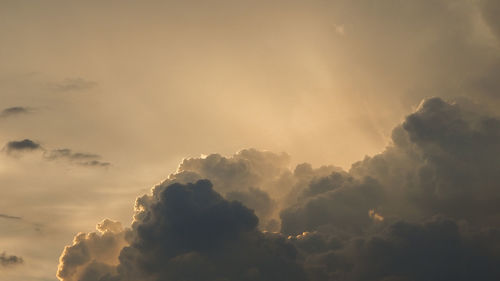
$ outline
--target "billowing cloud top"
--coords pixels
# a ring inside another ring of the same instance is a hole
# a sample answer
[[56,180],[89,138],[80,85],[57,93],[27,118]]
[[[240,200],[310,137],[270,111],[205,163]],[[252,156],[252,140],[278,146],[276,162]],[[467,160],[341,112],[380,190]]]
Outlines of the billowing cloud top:
[[[305,274],[296,261],[297,251],[281,236],[263,234],[256,229],[258,220],[253,211],[236,201],[228,201],[213,190],[210,181],[202,180],[195,183],[184,184],[174,183],[159,192],[157,197],[145,196],[138,199],[136,205],[137,210],[132,228],[124,232],[118,227],[112,232],[106,225],[115,224],[107,220],[99,227],[102,234],[79,234],[72,245],[66,248],[62,256],[58,276],[61,280],[115,280],[280,280],[305,280]],[[128,244],[120,250],[118,266],[101,257],[116,251],[116,241],[123,241],[123,236]],[[108,245],[114,251],[107,251]]]
[[[307,163],[297,165],[292,171],[287,155],[255,150],[244,150],[228,158],[217,154],[184,160],[176,173],[154,188],[151,195],[144,195],[136,200],[134,220],[130,228],[122,229],[118,223],[107,220],[98,226],[100,233],[78,234],[72,246],[66,248],[62,255],[58,275],[61,280],[310,280],[399,280],[498,280],[500,259],[500,164],[500,120],[471,102],[450,103],[438,98],[423,100],[418,109],[393,130],[392,142],[382,153],[355,163],[348,172],[330,165],[314,169]],[[270,229],[280,231],[271,234]]]

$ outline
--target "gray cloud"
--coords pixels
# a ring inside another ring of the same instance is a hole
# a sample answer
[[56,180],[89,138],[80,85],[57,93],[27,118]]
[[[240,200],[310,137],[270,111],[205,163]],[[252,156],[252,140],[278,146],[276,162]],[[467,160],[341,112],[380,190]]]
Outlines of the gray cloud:
[[214,189],[230,200],[238,200],[255,211],[260,220],[260,228],[270,231],[279,231],[279,212],[280,206],[294,200],[295,192],[306,182],[318,176],[325,176],[334,171],[341,171],[341,169],[333,166],[324,166],[314,170],[308,163],[297,166],[294,173],[290,169],[290,156],[284,153],[278,154],[267,151],[261,151],[254,149],[245,149],[229,157],[225,157],[218,154],[213,154],[200,158],[188,158],[183,160],[176,173],[171,174],[163,183],[155,187],[153,192],[159,192],[165,187],[175,182],[184,183],[192,182],[202,179],[208,179],[214,183]]
[[74,152],[70,149],[65,148],[61,149],[56,149],[49,152],[46,156],[47,159],[52,160],[58,159],[62,158],[72,160],[83,160],[96,159],[100,158],[100,156],[96,154]]
[[21,220],[22,218],[17,216],[13,216],[5,214],[0,214],[0,218],[9,219],[17,220]]
[[73,150],[66,148],[61,149],[55,149],[45,153],[44,158],[48,160],[64,160],[69,161],[77,165],[86,166],[102,167],[106,167],[111,165],[111,163],[102,161],[100,160],[101,156],[97,154],[77,152],[71,151]]
[[[315,169],[308,163],[299,164],[292,170],[287,156],[251,149],[242,151],[230,157],[213,154],[206,157],[186,159],[168,179],[153,188],[151,195],[144,195],[136,200],[134,220],[131,228],[114,232],[113,236],[122,235],[125,245],[118,251],[116,244],[110,244],[115,254],[111,262],[100,258],[83,246],[96,239],[104,242],[104,234],[79,234],[74,243],[62,254],[59,275],[60,280],[99,280],[103,281],[160,280],[304,280],[316,281],[337,280],[355,281],[496,280],[500,278],[500,271],[496,266],[500,261],[500,196],[498,192],[500,181],[500,119],[481,106],[466,100],[448,102],[437,97],[425,100],[393,130],[391,143],[383,152],[353,164],[348,172],[329,165]],[[256,213],[270,226],[273,219],[282,233],[260,232]],[[213,188],[209,180],[198,180],[205,177],[221,185]],[[256,208],[255,213],[240,202]],[[268,213],[279,213],[279,217],[272,216]],[[105,242],[100,249],[106,249]]]
[[362,236],[343,237],[339,235],[328,239],[311,233],[294,239],[295,244],[306,256],[305,266],[311,280],[334,280],[338,279],[347,280],[396,280],[400,281],[417,280],[496,280],[500,275],[500,271],[496,265],[500,261],[498,247],[491,249],[491,245],[497,245],[500,240],[498,229],[486,231],[467,231],[466,226],[453,220],[440,217],[435,217],[422,222],[397,221],[384,225],[373,232]]
[[10,141],[5,145],[4,150],[8,153],[22,152],[29,151],[33,151],[42,149],[42,147],[39,143],[29,139],[23,139],[25,140],[14,141]]
[[91,153],[75,152],[72,150],[67,148],[59,149],[47,150],[42,147],[40,143],[34,141],[29,139],[25,139],[18,141],[11,141],[6,144],[3,149],[7,154],[11,154],[15,155],[22,152],[26,152],[39,150],[43,150],[43,159],[50,161],[57,160],[64,160],[76,165],[92,167],[109,167],[112,163],[100,160],[101,156],[100,155]]
[[[205,280],[305,280],[305,275],[296,260],[296,250],[281,236],[262,233],[257,230],[258,219],[252,211],[236,201],[228,201],[213,190],[210,181],[204,180],[184,185],[177,183],[167,186],[155,195],[150,196],[146,195],[138,199],[136,205],[136,212],[132,226],[125,236],[129,244],[120,251],[118,267],[114,268],[112,264],[101,262],[83,248],[83,244],[96,239],[104,242],[104,236],[79,234],[74,245],[66,249],[62,256],[58,276],[62,280]],[[106,246],[102,245],[101,251],[106,251]]]
[[[497,280],[500,274],[494,265],[500,260],[499,247],[489,248],[499,242],[500,197],[498,191],[500,180],[499,160],[500,152],[500,120],[484,112],[476,105],[466,101],[450,103],[438,98],[431,98],[422,102],[416,112],[407,116],[403,123],[394,129],[392,138],[393,142],[384,152],[354,164],[347,174],[334,174],[309,183],[296,203],[281,211],[282,232],[293,235],[302,234],[291,238],[305,260],[304,265],[311,280],[329,280],[333,279],[354,280]],[[367,181],[364,189],[360,189],[360,182]]]
[[107,167],[111,165],[111,163],[109,162],[105,162],[97,160],[91,160],[93,161],[82,162],[78,162],[78,165],[86,166],[97,167]]
[[14,116],[31,113],[32,111],[33,110],[27,107],[17,106],[13,107],[11,107],[3,109],[0,113],[0,118],[5,118],[9,117]]
[[6,267],[16,265],[21,264],[24,262],[22,258],[18,256],[12,255],[8,255],[4,252],[0,254],[0,264],[2,267]]

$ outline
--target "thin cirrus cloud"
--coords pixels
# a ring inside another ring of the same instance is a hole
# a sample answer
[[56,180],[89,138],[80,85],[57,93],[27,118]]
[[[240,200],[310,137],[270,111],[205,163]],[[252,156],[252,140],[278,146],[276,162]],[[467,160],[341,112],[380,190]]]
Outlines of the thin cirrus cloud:
[[67,78],[62,81],[58,83],[55,83],[51,84],[51,88],[54,90],[58,92],[75,92],[88,90],[96,87],[98,84],[97,82],[88,80],[81,78]]
[[[296,280],[322,281],[340,279],[350,281],[373,280],[499,280],[500,274],[497,264],[500,258],[500,229],[500,197],[498,193],[500,174],[498,159],[500,152],[500,120],[469,101],[447,102],[437,97],[425,100],[392,131],[392,143],[382,152],[357,162],[347,172],[333,166],[314,168],[305,162],[290,170],[287,155],[249,149],[229,157],[213,154],[200,158],[185,159],[176,171],[162,183],[154,187],[151,194],[137,198],[133,223],[129,228],[122,228],[120,223],[107,220],[98,225],[98,233],[78,233],[72,245],[66,247],[61,256],[58,274],[60,280],[106,281],[155,280]],[[271,202],[273,208],[256,202]]]
[[17,220],[22,220],[22,218],[17,216],[15,216],[4,214],[0,214],[0,218],[6,219]]

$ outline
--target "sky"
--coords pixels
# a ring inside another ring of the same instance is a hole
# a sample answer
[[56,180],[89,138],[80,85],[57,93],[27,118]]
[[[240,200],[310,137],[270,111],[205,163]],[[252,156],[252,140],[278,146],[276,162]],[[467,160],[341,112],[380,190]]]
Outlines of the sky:
[[[0,280],[22,281],[231,280],[321,280],[431,280],[441,275],[440,280],[497,280],[500,272],[490,269],[500,262],[500,249],[486,245],[500,245],[500,191],[500,120],[500,4],[494,0],[418,0],[204,1],[122,1],[0,0]],[[421,269],[417,272],[397,262],[401,259]],[[415,253],[414,245],[424,253]]]

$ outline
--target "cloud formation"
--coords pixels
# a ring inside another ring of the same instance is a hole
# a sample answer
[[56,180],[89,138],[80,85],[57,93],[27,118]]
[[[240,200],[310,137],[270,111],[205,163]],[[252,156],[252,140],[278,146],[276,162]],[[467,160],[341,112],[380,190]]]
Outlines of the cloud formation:
[[[291,168],[288,155],[259,151],[254,149],[244,150],[230,157],[213,154],[205,157],[185,159],[176,171],[162,183],[154,187],[151,194],[137,198],[135,216],[131,228],[112,233],[123,237],[126,245],[119,249],[112,242],[113,262],[105,261],[80,246],[96,239],[103,239],[104,234],[78,234],[75,244],[64,251],[58,273],[60,280],[99,280],[103,281],[154,280],[304,280],[316,281],[337,280],[355,281],[498,280],[500,272],[496,266],[500,259],[500,199],[500,119],[471,101],[447,102],[437,97],[425,100],[393,130],[391,144],[381,153],[354,163],[348,172],[330,165],[314,169],[307,162]],[[280,234],[263,231],[272,227],[279,229]]]
[[[305,259],[304,263],[311,280],[328,280],[340,278],[346,280],[493,280],[499,279],[500,273],[493,264],[498,264],[500,253],[498,247],[490,248],[499,243],[500,197],[498,193],[500,181],[499,159],[500,153],[500,120],[485,113],[476,105],[467,102],[449,103],[436,97],[422,101],[416,112],[406,117],[405,121],[393,131],[392,144],[382,153],[355,163],[346,175],[333,174],[328,177],[313,181],[302,192],[301,199],[281,212],[283,232],[290,235]],[[360,180],[366,184],[360,189]]]
[[0,113],[0,118],[5,118],[18,115],[27,114],[31,112],[31,109],[26,107],[18,106],[13,106],[15,107],[11,107],[3,109]]
[[22,264],[24,262],[22,258],[18,256],[12,255],[8,255],[4,252],[3,251],[0,255],[0,266],[3,267],[8,267],[10,266]]
[[[124,280],[276,280],[305,280],[305,275],[296,260],[296,252],[291,244],[282,236],[262,233],[257,230],[258,219],[253,212],[237,201],[228,201],[212,189],[212,184],[205,179],[194,183],[185,184],[173,183],[154,195],[148,195],[138,198],[132,228],[126,231],[126,239],[129,245],[120,250],[118,267],[114,267],[82,246],[96,240],[103,241],[104,235],[90,234],[79,234],[75,239],[73,246],[65,248],[57,276],[62,280]],[[102,244],[99,250],[108,253],[106,244]],[[122,234],[116,231],[113,235]]]
[[17,216],[13,216],[5,214],[0,214],[0,218],[9,219],[17,220],[21,220],[22,218]]
[[38,150],[42,149],[42,146],[38,142],[28,139],[23,139],[25,140],[14,141],[10,141],[5,145],[4,149],[8,154],[13,153],[26,152]]
[[315,170],[308,164],[298,165],[294,172],[290,170],[290,157],[285,153],[277,154],[272,152],[253,149],[244,149],[229,157],[218,154],[212,154],[199,158],[188,158],[183,160],[176,172],[172,174],[162,183],[153,188],[153,193],[159,192],[169,185],[175,182],[184,183],[192,182],[202,179],[209,179],[214,185],[215,190],[230,200],[238,200],[255,211],[260,220],[260,228],[264,230],[273,231],[279,230],[279,209],[285,204],[292,200],[296,189],[300,189],[303,184],[315,176],[327,175],[333,171],[341,171],[341,169],[334,166],[323,166]]
[[93,166],[106,167],[112,164],[111,163],[98,160],[102,157],[97,154],[77,152],[73,152],[72,150],[67,148],[61,149],[55,149],[45,153],[44,158],[48,160],[65,160],[78,165],[87,166]]
[[93,232],[88,234],[80,233],[75,237],[71,246],[66,246],[60,260],[60,264],[57,273],[57,277],[62,280],[71,280],[78,281],[91,280],[95,281],[99,280],[96,275],[97,273],[101,276],[108,274],[116,274],[115,266],[119,263],[118,256],[121,250],[127,243],[125,240],[125,232],[120,223],[106,219],[97,225],[97,233]]
[[67,148],[48,150],[42,147],[40,143],[34,141],[29,139],[26,139],[18,141],[10,141],[5,145],[3,150],[8,154],[15,156],[21,153],[26,152],[30,152],[39,150],[43,151],[43,159],[50,161],[57,160],[62,160],[67,161],[73,164],[81,166],[96,167],[108,167],[112,164],[106,161],[102,161],[100,155],[91,153],[77,152]]

